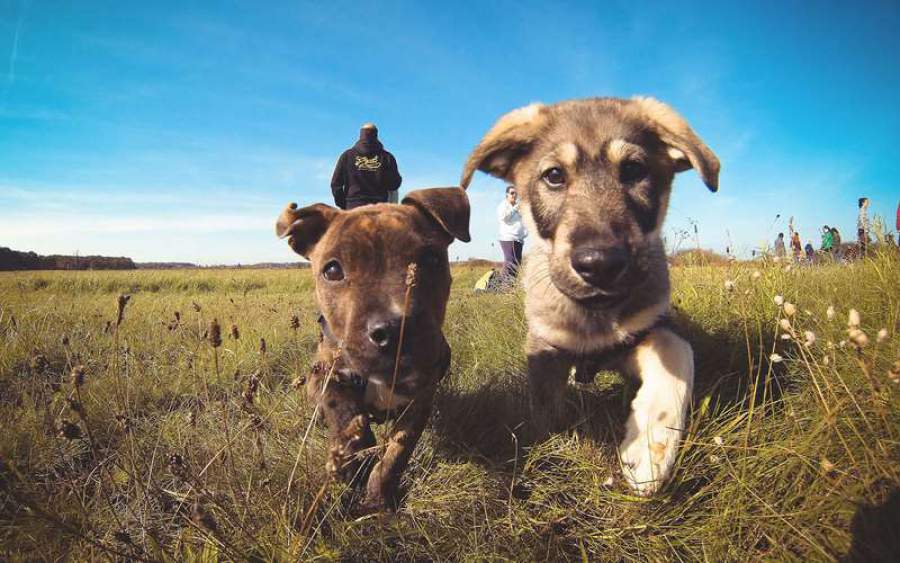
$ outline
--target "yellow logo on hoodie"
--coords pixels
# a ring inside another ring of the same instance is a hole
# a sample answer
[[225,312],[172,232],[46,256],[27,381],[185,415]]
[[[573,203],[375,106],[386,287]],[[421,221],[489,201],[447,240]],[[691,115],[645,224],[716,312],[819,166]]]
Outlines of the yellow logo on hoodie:
[[374,157],[356,156],[355,159],[355,165],[358,170],[365,171],[373,171],[377,170],[381,167],[382,163],[380,162],[379,155],[372,156]]

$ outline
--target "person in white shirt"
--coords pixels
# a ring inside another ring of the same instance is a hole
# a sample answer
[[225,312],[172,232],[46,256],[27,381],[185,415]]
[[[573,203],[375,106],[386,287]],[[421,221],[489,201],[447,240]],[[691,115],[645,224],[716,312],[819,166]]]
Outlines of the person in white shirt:
[[497,216],[499,223],[499,239],[504,258],[503,279],[510,282],[516,277],[521,260],[524,240],[527,235],[519,209],[516,187],[511,185],[506,187],[506,196],[497,209]]

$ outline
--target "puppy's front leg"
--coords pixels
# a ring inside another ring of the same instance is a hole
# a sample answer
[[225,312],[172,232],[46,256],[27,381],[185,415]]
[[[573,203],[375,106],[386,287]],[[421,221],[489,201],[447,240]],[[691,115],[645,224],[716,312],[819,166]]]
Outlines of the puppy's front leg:
[[326,467],[329,474],[337,480],[350,482],[357,478],[365,479],[365,472],[360,452],[375,445],[376,441],[370,426],[369,417],[364,408],[362,391],[342,385],[333,380],[327,380],[327,371],[320,366],[313,373],[307,385],[308,396],[318,405],[328,429],[329,449]]
[[394,422],[381,459],[372,469],[369,476],[365,498],[362,505],[363,510],[367,512],[379,511],[387,507],[395,508],[397,500],[396,496],[401,476],[425,427],[432,408],[433,390],[423,390],[401,414]]
[[567,381],[572,364],[570,357],[528,333],[526,341],[526,352],[528,364],[528,376],[532,418],[536,429],[541,436],[560,430],[565,417],[564,400]]
[[694,375],[693,354],[691,347],[687,342],[667,329],[655,329],[633,351],[626,361],[625,368],[641,380],[642,384],[631,405],[632,409],[626,423],[626,434],[619,451],[624,475],[632,488],[641,495],[649,495],[657,491],[669,476],[677,454],[677,447],[686,426],[687,407],[690,401]]

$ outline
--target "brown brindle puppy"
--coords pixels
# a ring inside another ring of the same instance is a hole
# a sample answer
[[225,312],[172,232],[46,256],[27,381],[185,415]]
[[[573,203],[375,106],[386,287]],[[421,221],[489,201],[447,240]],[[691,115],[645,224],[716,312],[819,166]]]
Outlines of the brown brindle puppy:
[[642,384],[634,400],[619,453],[625,477],[635,490],[643,495],[655,492],[671,473],[686,419],[694,376],[693,353],[690,345],[666,326],[670,298],[669,275],[661,234],[674,174],[694,167],[712,192],[718,188],[719,160],[672,108],[651,98],[593,98],[546,105],[536,104],[508,113],[499,120],[470,155],[463,172],[462,187],[466,187],[477,169],[514,183],[521,197],[521,213],[532,236],[532,248],[524,263],[525,304],[528,327],[526,346],[529,379],[535,412],[548,428],[558,426],[565,408],[563,393],[572,367],[581,381],[591,380],[599,367],[614,368],[638,378]]
[[[376,204],[344,212],[321,203],[300,209],[292,203],[277,220],[276,231],[280,238],[287,238],[292,249],[312,262],[322,334],[307,391],[322,413],[329,431],[329,471],[337,478],[366,485],[363,509],[379,510],[395,504],[399,479],[428,420],[436,387],[450,365],[450,349],[441,331],[451,284],[447,247],[456,239],[469,242],[469,202],[461,188],[433,188],[410,192],[400,204]],[[393,420],[388,442],[378,452],[369,422]]]

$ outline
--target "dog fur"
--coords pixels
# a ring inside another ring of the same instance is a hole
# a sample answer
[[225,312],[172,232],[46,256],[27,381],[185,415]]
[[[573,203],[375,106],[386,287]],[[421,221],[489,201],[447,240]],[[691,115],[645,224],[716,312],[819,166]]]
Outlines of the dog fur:
[[[441,331],[451,284],[447,248],[454,239],[469,242],[469,203],[465,192],[458,187],[417,190],[409,193],[400,204],[375,204],[345,212],[323,204],[298,209],[295,203],[288,206],[275,224],[278,237],[287,238],[292,249],[310,260],[315,279],[317,302],[322,314],[322,337],[306,391],[324,417],[329,433],[329,460],[326,467],[334,477],[365,486],[364,511],[376,511],[394,505],[400,477],[427,422],[436,386],[450,365],[450,349]],[[388,439],[379,456],[375,453],[377,444],[369,424],[373,421],[393,420]]]
[[549,105],[533,104],[504,115],[473,150],[464,168],[461,185],[466,188],[477,169],[515,184],[520,194],[522,215],[534,239],[524,265],[525,305],[528,327],[526,350],[532,402],[536,421],[548,430],[558,427],[565,408],[563,397],[570,371],[574,365],[580,380],[590,380],[599,368],[615,369],[638,378],[642,384],[633,401],[619,452],[623,472],[630,486],[640,494],[653,494],[671,474],[679,441],[686,425],[694,373],[692,347],[665,325],[671,302],[668,269],[661,233],[674,174],[694,167],[711,191],[718,189],[719,161],[682,118],[668,106],[652,98],[592,98]]

